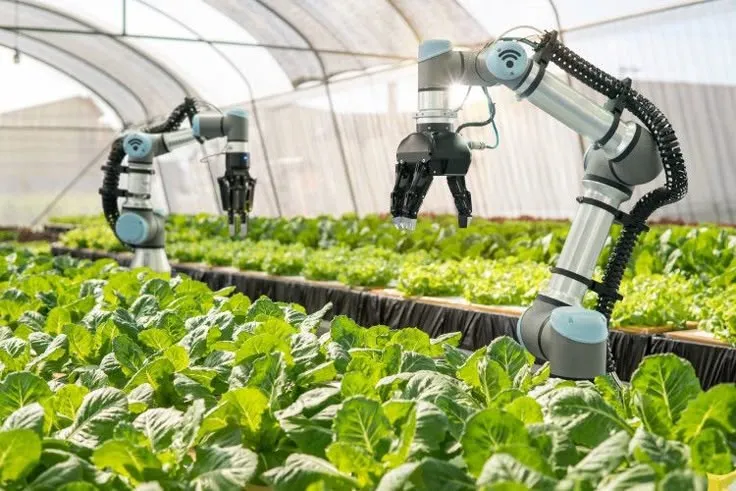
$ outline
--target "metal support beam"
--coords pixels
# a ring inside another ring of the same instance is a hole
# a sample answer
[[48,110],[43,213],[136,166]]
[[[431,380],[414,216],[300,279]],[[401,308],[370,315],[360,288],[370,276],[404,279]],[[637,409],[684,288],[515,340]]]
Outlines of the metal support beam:
[[[192,38],[172,36],[165,36],[142,34],[123,34],[107,32],[92,28],[90,30],[58,28],[50,28],[31,26],[18,26],[4,24],[0,28],[13,31],[79,35],[102,36],[121,41],[128,39],[155,40],[199,43],[203,42],[218,45],[263,48],[276,50],[297,51],[324,54],[329,54],[384,59],[397,62],[413,60],[416,58],[392,54],[348,51],[344,50],[310,48],[302,46],[296,46],[251,42],[244,42],[218,39],[204,40],[197,38]],[[56,14],[57,10],[52,12]]]
[[[212,43],[201,38],[197,32],[187,25],[164,11],[144,0],[137,0],[143,4],[176,23],[180,26],[199,38],[202,42],[206,42],[235,72],[247,87],[253,112],[254,121],[262,149],[267,172],[271,186],[274,202],[278,216],[282,217],[282,211],[280,202],[275,185],[275,181],[271,164],[261,125],[253,90],[249,80],[241,69],[219,48]],[[209,161],[207,163],[209,173],[213,183],[213,193],[217,208],[222,213],[221,203],[217,196],[217,188]]]
[[123,36],[126,36],[127,32],[127,0],[122,0],[122,31],[121,31]]
[[[682,3],[661,8],[649,10],[627,15],[606,19],[569,28],[564,30],[564,32],[575,32],[601,26],[648,16],[681,9],[716,1],[725,1],[723,0],[693,0],[686,3]],[[725,0],[729,2],[733,0]]]
[[[120,112],[119,108],[115,107],[110,101],[100,94],[92,87],[72,73],[60,66],[48,60],[42,59],[23,51],[23,55],[33,59],[50,67],[65,75],[101,98],[114,112],[121,124],[125,124],[125,120]],[[15,47],[5,43],[0,42],[0,46],[10,49],[16,49]]]
[[[168,77],[182,90],[183,94],[191,96],[196,96],[188,85],[173,72],[160,63],[154,58],[148,55],[134,46],[121,40],[130,36],[122,36],[110,33],[104,33],[100,31],[93,25],[72,15],[44,6],[34,3],[30,3],[24,0],[12,0],[23,6],[29,9],[36,9],[77,24],[85,29],[70,29],[69,31],[76,31],[76,34],[85,34],[89,35],[100,34],[114,40],[117,44],[138,56],[155,67]],[[18,25],[2,27],[10,31],[42,32],[44,29],[38,28],[24,29]],[[45,32],[52,32],[63,33],[66,29],[52,29]],[[1,0],[0,1],[10,2],[11,0]]]
[[315,49],[309,38],[280,13],[268,5],[262,0],[254,0],[260,5],[271,13],[291,28],[307,45],[315,56],[319,64],[322,74],[333,126],[337,141],[350,198],[355,213],[358,214],[358,210],[357,201],[351,177],[347,163],[347,159],[340,129],[331,92],[326,68],[320,52]]
[[[40,37],[33,36],[25,33],[17,32],[17,35],[28,39],[60,52],[72,58],[76,61],[83,64],[93,70],[102,74],[118,87],[129,94],[138,103],[147,121],[152,117],[143,101],[138,94],[133,91],[122,81],[100,67],[91,63],[86,59],[74,53],[48,41]],[[111,103],[107,100],[94,89],[89,89],[94,93],[112,107]],[[121,121],[124,126],[133,122],[123,120],[121,117]],[[51,64],[45,60],[44,63]],[[116,107],[115,112],[119,114]]]

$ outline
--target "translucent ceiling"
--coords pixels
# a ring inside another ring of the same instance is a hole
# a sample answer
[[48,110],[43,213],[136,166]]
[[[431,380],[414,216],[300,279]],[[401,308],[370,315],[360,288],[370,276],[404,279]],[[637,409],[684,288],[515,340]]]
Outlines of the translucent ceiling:
[[188,93],[222,106],[293,90],[301,85],[414,59],[418,43],[426,38],[441,37],[453,40],[457,45],[475,46],[516,24],[531,24],[541,28],[561,28],[572,36],[588,27],[615,19],[662,11],[697,2],[678,0],[627,0],[605,1],[573,0],[128,0],[0,0],[0,47],[18,47],[23,53],[79,81],[113,109],[124,123],[141,122],[166,113]]

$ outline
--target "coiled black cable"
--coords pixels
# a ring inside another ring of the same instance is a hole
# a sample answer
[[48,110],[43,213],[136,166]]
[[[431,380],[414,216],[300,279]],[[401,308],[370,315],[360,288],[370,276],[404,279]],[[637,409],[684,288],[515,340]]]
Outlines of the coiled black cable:
[[[124,136],[120,135],[112,144],[106,163],[103,167],[103,183],[99,191],[102,201],[103,212],[107,222],[115,234],[115,225],[120,213],[118,205],[118,197],[126,195],[119,188],[120,175],[123,170],[122,164],[125,154],[123,147]],[[195,98],[186,97],[182,103],[174,109],[165,121],[159,124],[142,128],[138,131],[154,134],[176,131],[186,118],[191,122],[193,117],[198,111]]]
[[[602,282],[611,292],[618,292],[621,282],[639,236],[646,230],[645,223],[654,211],[663,206],[680,200],[686,195],[688,186],[687,173],[679,142],[672,126],[663,113],[653,103],[618,79],[599,69],[556,40],[556,32],[546,32],[536,49],[546,49],[550,55],[550,60],[566,72],[589,87],[611,99],[623,96],[624,107],[640,120],[650,132],[655,142],[665,173],[665,185],[647,193],[639,199],[630,212],[632,221],[624,227],[609,258]],[[600,294],[596,309],[609,320],[617,298],[614,294]],[[608,372],[615,372],[615,360],[608,342]]]

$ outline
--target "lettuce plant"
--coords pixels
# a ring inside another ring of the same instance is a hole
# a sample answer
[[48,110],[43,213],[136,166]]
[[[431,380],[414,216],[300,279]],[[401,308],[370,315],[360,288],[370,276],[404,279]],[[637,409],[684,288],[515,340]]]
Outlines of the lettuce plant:
[[646,357],[627,386],[608,376],[578,383],[550,378],[549,366],[536,367],[532,356],[510,338],[502,337],[472,354],[459,349],[461,333],[447,333],[433,339],[417,328],[362,327],[340,314],[325,322],[330,306],[309,314],[299,305],[278,303],[262,297],[253,302],[230,287],[213,293],[206,285],[184,277],[171,278],[143,270],[129,271],[108,260],[92,262],[15,251],[0,259],[0,485],[3,489],[126,490],[233,490],[256,484],[279,490],[316,489],[344,490],[599,489],[705,489],[705,473],[726,474],[733,469],[732,443],[736,435],[736,385],[723,383],[703,392],[691,364],[671,354]]

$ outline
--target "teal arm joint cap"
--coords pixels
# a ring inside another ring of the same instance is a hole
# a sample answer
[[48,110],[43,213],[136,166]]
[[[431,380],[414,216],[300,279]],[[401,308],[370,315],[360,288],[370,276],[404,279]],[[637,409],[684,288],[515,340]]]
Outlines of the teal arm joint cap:
[[137,133],[132,133],[126,136],[123,143],[123,148],[125,152],[129,157],[134,159],[138,158],[142,158],[149,154],[152,149],[153,143],[152,138],[148,135],[144,133]]
[[597,344],[606,341],[608,334],[607,323],[604,315],[599,312],[579,307],[568,306],[554,309],[550,316],[550,327],[562,336],[573,341],[586,344]]
[[226,111],[226,115],[244,118],[248,118],[248,113],[245,109],[239,108],[236,108]]
[[193,116],[192,123],[192,132],[195,137],[200,137],[200,117],[198,114]]
[[439,56],[452,50],[452,43],[448,40],[434,39],[436,40],[429,40],[425,41],[419,45],[418,56],[418,61],[421,62],[437,56]]
[[513,80],[523,75],[526,69],[528,62],[528,56],[521,44],[515,41],[499,41],[493,45],[491,51],[486,58],[486,65],[489,72],[495,77],[501,80]]
[[138,245],[144,243],[148,238],[150,227],[143,217],[134,213],[123,213],[117,220],[115,228],[116,233],[123,242],[134,245]]

